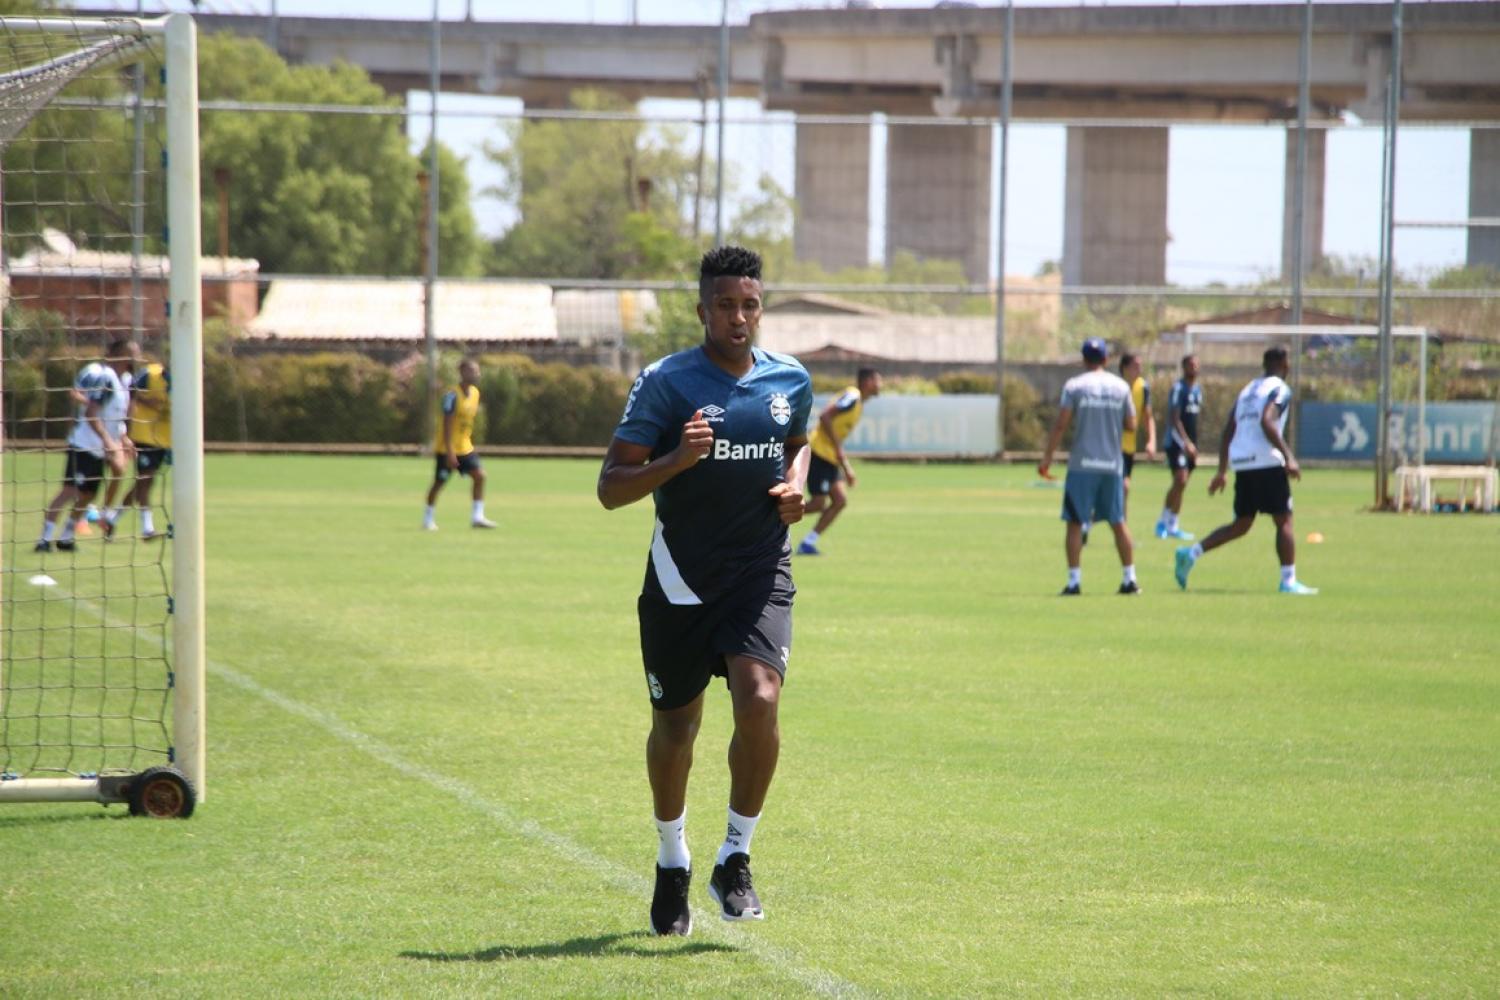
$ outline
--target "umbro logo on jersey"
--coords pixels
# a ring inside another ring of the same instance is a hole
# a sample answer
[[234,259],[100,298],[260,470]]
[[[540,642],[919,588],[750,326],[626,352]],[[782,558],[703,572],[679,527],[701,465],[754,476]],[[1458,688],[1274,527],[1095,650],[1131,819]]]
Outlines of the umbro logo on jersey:
[[723,421],[726,410],[722,407],[715,404],[711,404],[701,407],[701,412],[706,421],[710,423],[719,422]]

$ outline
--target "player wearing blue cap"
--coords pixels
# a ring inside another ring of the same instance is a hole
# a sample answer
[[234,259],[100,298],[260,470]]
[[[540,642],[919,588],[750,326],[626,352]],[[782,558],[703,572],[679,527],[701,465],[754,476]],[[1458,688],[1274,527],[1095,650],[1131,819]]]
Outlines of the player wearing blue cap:
[[1091,337],[1081,347],[1085,372],[1067,381],[1063,389],[1059,413],[1049,437],[1038,472],[1047,479],[1051,460],[1070,424],[1074,428],[1064,492],[1062,518],[1066,523],[1065,546],[1069,579],[1061,594],[1073,597],[1081,593],[1081,554],[1084,526],[1094,521],[1105,521],[1111,525],[1123,570],[1119,594],[1140,593],[1133,561],[1133,544],[1125,519],[1121,432],[1135,430],[1136,415],[1129,385],[1123,379],[1105,370],[1108,353],[1104,341]]

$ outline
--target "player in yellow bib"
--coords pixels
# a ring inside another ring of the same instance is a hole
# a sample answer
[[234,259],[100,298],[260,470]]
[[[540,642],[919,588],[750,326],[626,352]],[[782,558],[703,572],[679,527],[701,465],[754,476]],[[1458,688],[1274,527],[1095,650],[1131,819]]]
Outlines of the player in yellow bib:
[[847,388],[823,410],[809,439],[811,455],[806,487],[805,513],[823,512],[813,529],[804,537],[797,550],[798,555],[819,555],[818,542],[847,504],[847,488],[855,486],[856,478],[844,451],[843,443],[861,418],[864,402],[879,395],[882,383],[880,373],[872,368],[862,368],[857,373],[855,385]]
[[1135,456],[1137,452],[1144,450],[1148,461],[1154,461],[1157,444],[1156,431],[1149,384],[1142,374],[1142,363],[1139,355],[1129,352],[1123,352],[1120,361],[1120,375],[1130,387],[1132,401],[1137,417],[1135,429],[1122,431],[1123,478],[1124,500],[1127,509]]
[[479,367],[477,361],[465,360],[459,366],[460,382],[442,396],[440,421],[434,443],[436,459],[435,478],[427,494],[423,528],[429,531],[436,531],[435,504],[440,492],[454,471],[469,477],[472,483],[472,501],[471,524],[474,528],[495,528],[496,524],[484,516],[484,490],[486,478],[473,442],[473,429],[479,409],[480,395],[478,387]]
[[[131,388],[129,436],[136,446],[136,478],[125,499],[126,506],[133,504],[138,508],[141,539],[148,541],[156,537],[150,496],[156,475],[163,466],[171,464],[171,372],[161,363],[151,362],[136,372]],[[112,507],[104,514],[104,531],[107,538],[112,537],[121,508]]]

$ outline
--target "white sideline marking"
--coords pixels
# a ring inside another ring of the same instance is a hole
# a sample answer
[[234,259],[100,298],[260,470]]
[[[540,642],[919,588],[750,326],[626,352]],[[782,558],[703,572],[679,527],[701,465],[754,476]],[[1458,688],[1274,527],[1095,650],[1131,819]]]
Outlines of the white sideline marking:
[[[576,865],[594,873],[610,885],[641,899],[643,917],[653,885],[651,880],[598,855],[574,841],[486,797],[464,783],[410,761],[393,748],[357,730],[335,716],[271,689],[245,674],[216,661],[206,661],[209,672],[289,713],[313,723],[329,734],[404,775],[451,794],[457,800],[527,838],[544,845]],[[817,993],[833,997],[862,997],[860,987],[830,972],[800,963],[793,953],[733,928],[727,921],[700,920],[695,913],[694,929],[728,941]],[[164,646],[162,637],[114,619],[89,599],[71,598],[106,624],[130,628]]]

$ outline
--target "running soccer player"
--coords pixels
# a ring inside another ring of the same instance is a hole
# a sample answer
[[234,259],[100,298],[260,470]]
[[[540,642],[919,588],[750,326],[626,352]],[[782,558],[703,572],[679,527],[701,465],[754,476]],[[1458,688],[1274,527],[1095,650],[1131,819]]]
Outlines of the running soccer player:
[[491,530],[497,523],[486,518],[484,508],[485,474],[472,438],[480,401],[478,362],[467,358],[459,366],[460,382],[443,396],[441,403],[442,415],[435,442],[436,466],[434,480],[427,494],[423,525],[425,531],[436,531],[435,504],[441,491],[455,470],[471,479],[472,487],[471,527]]
[[804,513],[823,512],[812,531],[805,535],[797,550],[798,555],[820,555],[816,544],[847,504],[847,488],[855,487],[856,479],[842,444],[860,420],[864,401],[879,396],[882,382],[879,372],[872,368],[860,368],[856,376],[856,384],[847,388],[824,409],[810,437],[811,456]]
[[76,521],[96,495],[107,463],[114,477],[123,476],[127,460],[134,450],[126,431],[130,397],[123,378],[132,372],[139,357],[139,346],[123,338],[110,343],[104,363],[85,366],[73,385],[74,397],[84,399],[69,435],[63,486],[48,506],[41,536],[34,551],[46,552],[52,549],[58,516],[68,510],[62,530],[55,542],[58,551],[70,551],[75,547],[74,534]]
[[605,509],[619,508],[653,494],[656,517],[638,609],[644,672],[653,712],[645,755],[659,842],[650,924],[657,935],[686,935],[692,930],[688,896],[692,867],[684,832],[687,782],[707,689],[714,675],[725,677],[733,704],[734,729],[729,748],[730,787],[727,830],[708,887],[725,920],[760,920],[764,913],[749,868],[751,842],[779,757],[778,703],[790,653],[793,588],[787,526],[801,519],[807,463],[806,430],[812,402],[810,377],[796,359],[754,346],[762,308],[761,257],[739,246],[709,250],[700,263],[698,315],[706,330],[703,345],[664,357],[644,369],[632,389],[601,469],[596,493]]
[[[170,374],[163,364],[151,362],[136,374],[131,385],[131,403],[129,423],[129,436],[135,447],[136,478],[125,499],[126,505],[134,504],[139,509],[140,539],[148,542],[156,537],[150,494],[157,472],[170,462],[171,437],[170,416]],[[112,538],[121,511],[120,507],[108,506],[103,517],[103,531],[106,538]]]
[[1133,543],[1125,521],[1122,453],[1119,436],[1122,430],[1133,431],[1136,420],[1130,389],[1123,379],[1105,370],[1108,350],[1103,340],[1091,337],[1081,346],[1085,372],[1068,380],[1063,387],[1058,417],[1054,422],[1038,472],[1046,480],[1053,456],[1070,424],[1076,421],[1065,484],[1062,518],[1066,523],[1065,546],[1069,578],[1061,594],[1069,597],[1081,594],[1081,554],[1084,526],[1101,518],[1111,525],[1123,571],[1118,594],[1140,593],[1133,561]]
[[1144,449],[1148,461],[1154,460],[1157,446],[1156,428],[1151,402],[1150,386],[1142,374],[1142,363],[1138,355],[1128,351],[1121,354],[1119,366],[1120,375],[1130,388],[1132,402],[1136,415],[1136,427],[1121,432],[1123,468],[1122,484],[1125,504],[1127,511],[1135,456],[1142,449],[1143,443],[1141,439],[1144,432]]
[[1198,384],[1199,362],[1195,355],[1186,355],[1181,362],[1182,377],[1175,381],[1169,394],[1168,423],[1169,436],[1165,455],[1172,478],[1160,518],[1155,527],[1156,537],[1160,539],[1173,538],[1189,541],[1195,536],[1180,527],[1179,518],[1182,501],[1189,478],[1196,467],[1198,420],[1202,405],[1202,387]]
[[1258,513],[1270,514],[1276,526],[1275,544],[1281,568],[1280,593],[1310,596],[1319,593],[1296,578],[1292,499],[1289,479],[1300,479],[1300,467],[1285,440],[1284,433],[1292,391],[1284,380],[1289,370],[1288,351],[1283,347],[1272,347],[1263,354],[1264,376],[1251,381],[1240,393],[1222,435],[1218,469],[1208,488],[1211,496],[1225,487],[1226,463],[1235,469],[1234,521],[1217,528],[1200,543],[1175,550],[1175,576],[1180,587],[1186,589],[1188,576],[1197,561],[1207,552],[1247,534]]

